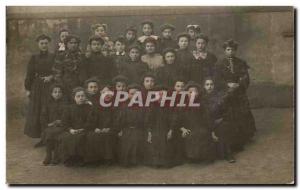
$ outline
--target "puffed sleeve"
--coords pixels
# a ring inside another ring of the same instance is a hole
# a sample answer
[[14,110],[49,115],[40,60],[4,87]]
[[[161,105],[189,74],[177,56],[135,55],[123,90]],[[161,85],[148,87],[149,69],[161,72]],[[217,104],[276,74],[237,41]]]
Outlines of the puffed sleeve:
[[31,88],[35,75],[35,71],[34,67],[35,61],[35,57],[36,56],[32,55],[29,62],[27,66],[27,71],[25,81],[25,89],[29,91],[31,90]]

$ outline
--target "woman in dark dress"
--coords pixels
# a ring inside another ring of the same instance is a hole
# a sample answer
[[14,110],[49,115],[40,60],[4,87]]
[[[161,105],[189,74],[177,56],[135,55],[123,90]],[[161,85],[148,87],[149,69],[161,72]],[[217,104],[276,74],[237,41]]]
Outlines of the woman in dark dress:
[[196,48],[197,49],[192,51],[194,58],[190,68],[190,79],[200,84],[204,83],[203,82],[203,79],[207,77],[213,77],[215,74],[217,58],[216,57],[213,53],[207,51],[207,47],[208,43],[209,40],[207,36],[203,34],[201,34],[195,38],[196,44],[195,43]]
[[181,78],[180,74],[181,74],[179,69],[178,64],[176,61],[176,51],[173,49],[168,48],[163,51],[164,66],[159,68],[157,72],[157,81],[162,84],[167,86],[168,88],[172,89],[175,83],[176,79]]
[[[87,134],[85,147],[86,145],[85,158],[84,157],[85,163],[95,164],[99,164],[104,163],[110,165],[114,160],[114,155],[113,151],[117,132],[115,125],[114,110],[110,107],[104,107],[99,104],[99,100],[100,96],[98,96],[97,103],[98,104],[94,104],[96,115],[95,124]],[[105,93],[110,90],[106,87],[105,87],[101,90],[101,94]],[[107,103],[112,100],[112,96],[106,96],[105,100]]]
[[189,81],[190,79],[190,68],[194,58],[193,59],[193,55],[189,49],[188,49],[190,41],[190,37],[188,34],[184,33],[177,35],[177,40],[179,48],[176,53],[177,62],[179,66],[180,70],[180,75],[185,78],[184,79],[185,81]]
[[201,85],[191,81],[187,83],[186,88],[189,92],[189,98],[191,98],[193,94],[195,98],[195,102],[200,103],[200,107],[189,107],[180,115],[178,119],[178,124],[183,127],[179,128],[182,132],[182,136],[185,142],[185,155],[187,159],[191,162],[207,161],[208,162],[215,160],[215,151],[214,144],[212,138],[212,131],[210,127],[207,119],[207,115],[205,113],[205,109],[201,105],[199,93],[201,89]]
[[97,36],[93,36],[89,39],[90,49],[90,55],[84,59],[84,63],[85,65],[83,69],[84,69],[86,73],[86,77],[90,78],[93,77],[97,77],[99,81],[100,85],[107,84],[111,80],[113,73],[113,63],[111,58],[103,56],[102,52],[101,51],[103,46],[105,42],[104,41],[101,37]]
[[254,135],[256,130],[254,118],[251,111],[249,104],[248,98],[246,92],[250,82],[248,71],[249,67],[246,62],[236,57],[235,55],[238,45],[235,41],[229,40],[224,43],[223,47],[225,52],[225,58],[220,61],[217,66],[217,81],[219,82],[219,86],[223,88],[228,95],[228,105],[230,106],[231,124],[235,126],[239,130],[235,138],[235,142],[233,142],[232,147],[237,150],[241,150],[246,143],[249,142]]
[[123,64],[122,65],[121,70],[121,74],[127,77],[130,83],[138,83],[138,85],[141,81],[141,78],[145,73],[149,71],[149,68],[147,64],[141,61],[141,51],[138,45],[133,45],[135,46],[128,47],[128,51],[129,59]]
[[[40,52],[31,56],[30,60],[27,67],[27,71],[25,81],[25,85],[26,93],[29,98],[29,103],[24,132],[26,135],[32,138],[41,138],[42,127],[40,121],[40,115],[42,107],[45,103],[48,96],[49,85],[53,78],[53,73],[52,69],[54,62],[54,54],[48,52],[48,47],[51,40],[49,36],[43,35],[39,35],[36,41],[37,41]],[[40,145],[41,143],[36,144]]]
[[74,35],[68,35],[65,40],[65,42],[66,50],[57,55],[55,61],[55,70],[57,70],[61,73],[62,77],[62,81],[64,86],[64,90],[69,97],[71,94],[72,89],[78,86],[81,86],[86,79],[86,73],[84,69],[85,66],[83,60],[83,56],[79,48],[80,38]]
[[58,152],[58,136],[62,133],[64,129],[62,125],[62,121],[61,121],[64,109],[66,108],[66,104],[65,100],[63,96],[63,89],[61,84],[55,84],[51,85],[49,93],[50,93],[49,98],[46,105],[42,107],[41,118],[41,123],[43,127],[44,128],[42,137],[43,141],[46,146],[46,156],[43,162],[44,165],[49,165],[50,163],[54,164],[58,164],[59,163]]
[[168,106],[161,107],[160,102],[162,97],[162,93],[167,93],[167,88],[163,86],[158,85],[153,89],[160,94],[159,100],[153,104],[151,104],[149,109],[145,115],[145,127],[148,132],[147,139],[148,145],[147,143],[145,163],[148,165],[156,167],[172,167],[170,160],[170,155],[168,155],[170,147],[170,141],[172,137],[171,119],[170,114],[171,112]]
[[[133,166],[138,164],[142,164],[144,160],[145,137],[144,118],[144,111],[136,105],[132,105],[128,104],[128,106],[122,109],[120,117],[121,128],[120,135],[120,155],[119,162],[124,166]],[[135,93],[140,93],[141,87],[136,84],[132,84],[128,86],[129,101],[137,94]]]
[[62,120],[62,124],[64,128],[64,132],[59,136],[60,142],[59,146],[61,159],[66,166],[73,166],[79,164],[79,165],[83,164],[83,160],[85,151],[85,139],[87,131],[91,130],[95,124],[95,112],[92,106],[86,103],[86,98],[85,89],[81,87],[77,87],[73,89],[72,94],[73,100],[76,102],[69,106],[68,106],[64,112]]

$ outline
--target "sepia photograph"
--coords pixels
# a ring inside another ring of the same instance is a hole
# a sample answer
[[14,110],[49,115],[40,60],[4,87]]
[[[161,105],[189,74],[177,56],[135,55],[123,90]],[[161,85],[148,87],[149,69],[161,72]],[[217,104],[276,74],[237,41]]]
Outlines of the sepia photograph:
[[173,185],[177,184],[192,185],[296,185],[295,136],[295,80],[296,76],[295,63],[295,17],[296,9],[291,6],[6,6],[6,128],[6,184],[11,185],[144,185]]

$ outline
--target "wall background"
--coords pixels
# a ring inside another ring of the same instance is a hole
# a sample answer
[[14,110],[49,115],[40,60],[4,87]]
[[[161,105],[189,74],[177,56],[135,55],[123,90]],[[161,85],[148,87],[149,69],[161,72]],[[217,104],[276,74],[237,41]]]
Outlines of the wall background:
[[55,43],[58,38],[58,31],[62,28],[68,28],[75,34],[79,35],[82,40],[82,49],[85,49],[87,40],[91,34],[90,25],[96,23],[104,23],[108,24],[108,33],[113,38],[124,33],[124,29],[128,26],[136,26],[140,34],[140,24],[143,20],[148,19],[152,20],[155,25],[155,32],[159,35],[159,26],[164,23],[170,23],[176,26],[175,36],[178,33],[184,31],[187,24],[199,24],[203,32],[209,36],[210,40],[209,45],[209,49],[216,54],[219,59],[223,56],[222,44],[227,38],[232,38],[239,42],[238,56],[246,60],[251,68],[249,71],[252,85],[249,90],[249,98],[253,107],[286,107],[293,106],[294,66],[294,11],[292,7],[7,7],[7,59],[6,70],[8,111],[18,110],[18,113],[24,104],[24,88],[23,86],[27,63],[31,54],[37,51],[35,40],[36,36],[42,33],[50,35]]

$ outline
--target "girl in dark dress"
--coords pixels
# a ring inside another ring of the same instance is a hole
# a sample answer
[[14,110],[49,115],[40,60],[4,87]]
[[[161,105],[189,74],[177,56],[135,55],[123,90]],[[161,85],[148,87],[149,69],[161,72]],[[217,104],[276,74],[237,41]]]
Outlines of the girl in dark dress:
[[61,72],[62,74],[62,80],[64,87],[64,89],[67,95],[70,96],[72,89],[83,84],[87,77],[86,78],[85,66],[83,60],[83,56],[79,48],[80,39],[76,36],[72,35],[68,35],[66,39],[65,40],[66,49],[63,53],[56,56],[55,63],[55,69]]
[[228,113],[229,109],[228,108],[227,95],[221,91],[217,92],[215,89],[214,82],[212,78],[206,78],[204,81],[204,89],[203,102],[202,106],[204,107],[205,111],[208,116],[209,122],[212,129],[212,136],[217,145],[217,149],[218,157],[222,159],[226,159],[230,163],[234,163],[235,160],[232,154],[231,147],[234,138],[237,131],[234,125],[230,125],[231,121],[230,115]]
[[129,51],[129,47],[133,46],[138,45],[137,42],[137,30],[133,27],[128,27],[125,31],[125,47],[127,52]]
[[170,48],[175,49],[177,48],[177,44],[175,40],[172,39],[172,33],[174,32],[175,28],[176,27],[170,24],[165,24],[160,27],[161,32],[161,38],[159,46],[160,50],[160,52],[163,52],[166,48]]
[[60,142],[59,147],[60,149],[61,159],[66,166],[70,166],[79,165],[83,164],[83,160],[85,151],[85,142],[86,132],[92,129],[95,124],[95,112],[92,106],[86,103],[86,98],[85,89],[81,87],[77,87],[73,89],[72,94],[73,100],[76,102],[69,106],[68,106],[64,112],[62,120],[62,124],[64,128],[64,132],[59,136]]
[[191,162],[207,161],[208,162],[215,160],[215,151],[214,144],[212,138],[212,131],[210,127],[207,119],[207,115],[205,113],[205,109],[201,105],[199,93],[201,89],[201,86],[194,82],[191,81],[186,84],[186,89],[189,93],[188,95],[190,99],[194,94],[195,102],[200,103],[200,107],[190,107],[186,109],[178,119],[178,123],[181,127],[180,129],[182,132],[182,136],[185,140],[185,155],[187,159]]
[[[51,40],[48,36],[44,35],[40,35],[37,39],[38,46],[40,51],[38,54],[32,55],[29,62],[27,67],[27,71],[25,80],[25,84],[26,94],[29,98],[29,103],[24,131],[26,135],[32,138],[41,138],[42,127],[40,121],[40,115],[42,107],[45,103],[48,96],[49,85],[53,78],[53,71],[52,69],[54,61],[54,54],[48,52],[48,47]],[[36,144],[40,145],[41,143]]]
[[194,58],[193,59],[193,55],[191,52],[188,48],[190,41],[190,37],[188,34],[184,33],[177,35],[177,41],[179,48],[176,53],[177,62],[179,66],[180,71],[180,75],[183,77],[185,81],[189,81],[190,79],[190,68]]
[[[128,106],[123,109],[120,116],[121,127],[120,138],[120,157],[119,162],[124,166],[131,166],[143,163],[144,159],[145,130],[144,127],[144,111],[136,105],[131,105],[133,106]],[[128,86],[129,101],[137,94],[135,93],[140,93],[141,87],[136,84],[132,84]]]
[[50,88],[50,97],[46,105],[43,106],[41,114],[41,122],[44,129],[43,132],[43,141],[45,145],[46,143],[46,156],[43,162],[44,165],[49,165],[50,163],[54,164],[58,164],[59,163],[58,152],[58,136],[63,132],[64,128],[63,128],[61,119],[62,119],[63,112],[66,107],[66,103],[63,97],[63,92],[62,85],[58,84],[53,84]]
[[101,51],[104,44],[104,40],[101,37],[97,36],[93,36],[89,39],[90,49],[90,53],[89,57],[85,57],[84,62],[85,65],[83,69],[84,69],[86,73],[86,77],[90,78],[93,77],[97,77],[99,81],[100,84],[107,84],[111,80],[113,72],[113,63],[111,58],[103,56],[102,52]]
[[115,72],[114,70],[114,75],[118,75],[121,74],[121,68],[125,63],[128,59],[127,55],[125,51],[125,38],[121,36],[114,40],[114,48],[115,52],[112,56],[112,58],[114,66]]
[[228,104],[230,107],[231,121],[233,122],[229,125],[234,125],[238,130],[237,136],[234,138],[236,142],[233,142],[232,147],[236,150],[241,150],[246,143],[249,142],[254,135],[256,130],[254,118],[251,111],[249,104],[248,98],[246,92],[250,82],[248,71],[249,67],[246,62],[236,57],[235,55],[238,45],[235,41],[229,40],[224,43],[223,47],[225,52],[225,58],[220,61],[217,66],[217,74],[219,86],[223,88],[228,95]]
[[207,36],[203,34],[201,34],[195,38],[196,42],[196,50],[192,51],[194,58],[190,68],[190,79],[200,84],[204,83],[203,82],[203,79],[207,77],[212,77],[215,75],[216,65],[217,59],[215,55],[210,52],[207,51],[208,40],[209,41]]
[[160,103],[162,97],[162,93],[167,93],[167,87],[157,85],[153,90],[158,92],[160,97],[158,101],[151,105],[145,116],[145,126],[148,132],[147,139],[148,144],[147,153],[146,164],[151,166],[158,167],[170,167],[170,157],[168,149],[171,148],[169,144],[172,137],[172,129],[170,123],[171,123],[170,110],[167,106],[161,108]]
[[174,84],[176,80],[177,79],[181,77],[180,74],[179,68],[176,61],[176,52],[174,49],[170,49],[168,48],[164,50],[163,54],[164,62],[164,66],[159,68],[157,71],[157,81],[165,85],[171,89],[172,89]]
[[[86,145],[85,158],[85,163],[96,164],[104,163],[110,165],[114,160],[114,154],[113,152],[115,147],[114,142],[115,144],[116,135],[117,131],[114,124],[115,124],[114,110],[110,107],[104,107],[99,104],[99,98],[98,103],[95,108],[96,110],[96,115],[95,124],[87,134],[85,147]],[[101,90],[101,94],[108,92],[109,88],[106,86]],[[112,96],[106,96],[104,101],[109,102],[112,100]]]
[[128,52],[129,57],[128,61],[124,64],[123,65],[121,69],[121,74],[127,77],[130,83],[140,83],[141,81],[141,76],[142,76],[147,72],[149,71],[149,68],[146,63],[142,62],[140,59],[141,51],[139,47],[140,46],[135,45],[128,48]]

